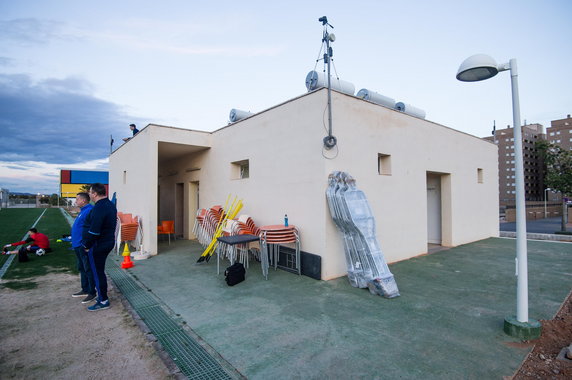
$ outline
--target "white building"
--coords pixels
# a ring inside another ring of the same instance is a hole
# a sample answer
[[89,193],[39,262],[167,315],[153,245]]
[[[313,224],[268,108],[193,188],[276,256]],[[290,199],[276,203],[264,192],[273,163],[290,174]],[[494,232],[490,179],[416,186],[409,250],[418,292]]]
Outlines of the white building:
[[327,151],[323,147],[323,139],[327,134],[327,90],[321,89],[293,99],[213,132],[203,132],[150,124],[110,156],[110,192],[117,192],[118,210],[142,216],[144,235],[144,249],[157,255],[157,226],[161,220],[175,220],[176,234],[192,240],[192,229],[197,209],[223,205],[229,194],[237,195],[245,204],[241,213],[250,215],[257,225],[280,224],[287,213],[291,224],[296,225],[301,233],[301,250],[321,257],[321,279],[329,280],[346,274],[342,238],[331,218],[325,195],[329,174],[336,170],[350,173],[367,196],[376,218],[378,239],[388,263],[403,260],[428,252],[428,242],[450,247],[498,235],[498,178],[497,147],[493,144],[459,131],[345,94],[332,91],[333,133],[338,142],[337,147]]

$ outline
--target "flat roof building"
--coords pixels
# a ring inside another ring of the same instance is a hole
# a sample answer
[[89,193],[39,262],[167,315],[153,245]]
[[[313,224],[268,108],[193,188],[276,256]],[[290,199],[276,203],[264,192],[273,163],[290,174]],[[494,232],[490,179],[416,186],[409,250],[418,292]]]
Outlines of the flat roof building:
[[161,220],[174,220],[176,234],[186,239],[194,238],[192,230],[197,209],[223,204],[230,193],[244,201],[242,213],[247,214],[259,225],[281,224],[285,213],[301,233],[301,250],[321,257],[321,278],[326,280],[346,275],[343,240],[331,217],[325,196],[329,173],[341,170],[352,175],[368,198],[376,220],[377,237],[388,263],[403,260],[428,252],[428,243],[451,247],[498,235],[498,175],[497,146],[474,136],[349,95],[332,90],[333,135],[337,137],[337,146],[327,151],[323,145],[327,122],[324,111],[327,104],[327,91],[322,88],[295,98],[212,132],[204,132],[150,124],[110,156],[110,191],[117,193],[118,211],[141,216],[143,228],[143,247],[151,254],[157,254],[157,226]]
[[[525,201],[541,201],[543,197],[544,184],[543,183],[544,174],[543,167],[543,162],[536,149],[536,142],[545,138],[542,124],[529,124],[522,126],[524,179],[525,187]],[[515,173],[514,130],[507,125],[507,128],[496,130],[494,136],[485,137],[484,140],[494,142],[498,147],[499,192],[499,201],[501,205],[514,204],[516,199],[515,182]]]
[[558,145],[563,149],[568,151],[572,150],[572,119],[570,114],[568,114],[567,117],[568,118],[556,120],[551,121],[551,127],[547,128],[546,135],[547,142]]

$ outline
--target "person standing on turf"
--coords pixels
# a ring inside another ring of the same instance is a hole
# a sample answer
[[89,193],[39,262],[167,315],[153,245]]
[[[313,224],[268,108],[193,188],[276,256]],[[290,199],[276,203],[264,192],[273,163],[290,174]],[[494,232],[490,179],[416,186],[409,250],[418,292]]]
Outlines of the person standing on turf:
[[107,281],[105,271],[105,263],[108,255],[115,245],[115,233],[117,222],[117,211],[115,206],[107,197],[105,186],[100,183],[95,183],[90,186],[89,194],[90,198],[95,204],[92,210],[87,216],[83,227],[82,242],[84,249],[88,254],[95,281],[98,297],[96,303],[88,308],[89,311],[97,311],[109,308],[110,304],[107,293]]
[[77,261],[77,268],[80,274],[80,279],[81,289],[79,292],[72,294],[72,297],[84,297],[81,303],[88,303],[96,298],[95,283],[93,274],[87,253],[84,250],[82,243],[82,239],[83,227],[87,216],[94,206],[90,204],[90,198],[89,193],[81,192],[76,195],[76,206],[80,207],[80,212],[73,223],[71,231],[71,237],[72,247],[76,255]]

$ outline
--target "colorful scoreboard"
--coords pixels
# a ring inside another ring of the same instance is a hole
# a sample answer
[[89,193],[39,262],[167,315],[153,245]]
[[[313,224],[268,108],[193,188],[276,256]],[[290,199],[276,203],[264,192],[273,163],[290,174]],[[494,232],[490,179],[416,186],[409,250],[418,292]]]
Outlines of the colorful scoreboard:
[[93,183],[101,183],[105,185],[107,193],[109,190],[108,186],[109,182],[109,175],[108,171],[81,170],[72,169],[68,170],[60,170],[60,196],[64,198],[75,198],[78,193],[84,191],[82,188]]

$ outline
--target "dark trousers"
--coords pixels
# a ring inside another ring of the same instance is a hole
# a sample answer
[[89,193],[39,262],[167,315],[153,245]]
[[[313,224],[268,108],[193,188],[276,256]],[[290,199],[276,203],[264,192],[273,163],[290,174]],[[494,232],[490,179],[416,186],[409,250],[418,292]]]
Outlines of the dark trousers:
[[82,291],[88,294],[93,295],[96,293],[94,276],[90,265],[88,256],[83,247],[75,247],[74,249],[76,256],[77,268],[80,274],[80,279],[81,287]]
[[107,256],[114,247],[114,242],[109,243],[96,243],[89,251],[88,255],[94,276],[95,284],[97,290],[99,302],[104,302],[108,300],[107,289],[107,278],[104,270]]

